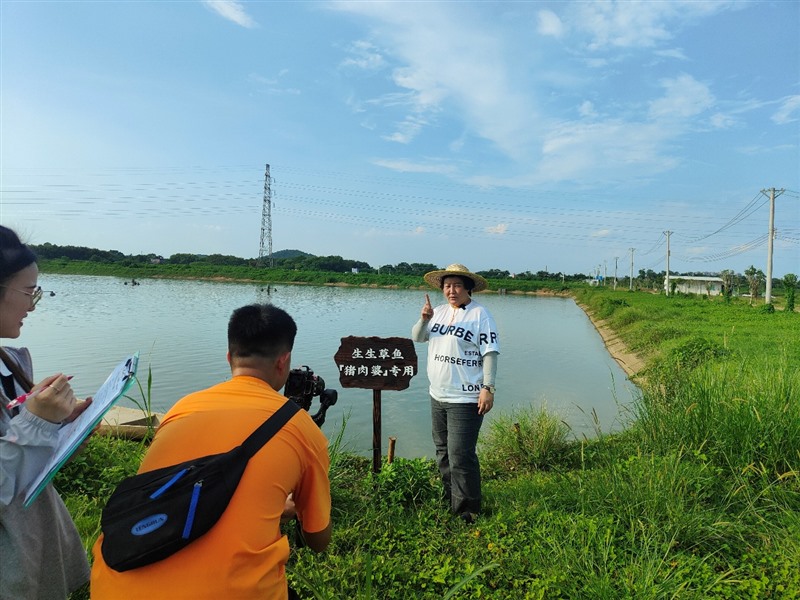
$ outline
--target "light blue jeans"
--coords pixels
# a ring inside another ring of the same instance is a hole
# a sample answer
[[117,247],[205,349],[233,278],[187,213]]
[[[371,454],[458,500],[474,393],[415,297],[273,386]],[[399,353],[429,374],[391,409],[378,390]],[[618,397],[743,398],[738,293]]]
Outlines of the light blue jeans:
[[484,417],[478,414],[477,403],[454,403],[440,402],[431,398],[433,440],[436,450],[436,457],[444,488],[445,499],[450,503],[452,512],[459,515],[465,512],[480,513],[481,507],[481,483],[479,463],[476,451],[478,436]]

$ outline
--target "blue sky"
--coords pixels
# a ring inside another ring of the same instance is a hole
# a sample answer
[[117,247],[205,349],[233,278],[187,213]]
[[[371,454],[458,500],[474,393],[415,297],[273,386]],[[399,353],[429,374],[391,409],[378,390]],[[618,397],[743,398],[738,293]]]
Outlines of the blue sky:
[[775,2],[211,2],[49,2],[1,0],[0,5],[0,219],[32,242],[81,245],[132,253],[220,253],[252,258],[259,255],[266,164],[270,164],[272,247],[363,260],[375,267],[402,262],[463,263],[475,270],[628,273],[632,253],[635,269],[665,270],[669,234],[672,272],[767,269],[768,189],[777,188],[773,274],[800,273],[800,2]]

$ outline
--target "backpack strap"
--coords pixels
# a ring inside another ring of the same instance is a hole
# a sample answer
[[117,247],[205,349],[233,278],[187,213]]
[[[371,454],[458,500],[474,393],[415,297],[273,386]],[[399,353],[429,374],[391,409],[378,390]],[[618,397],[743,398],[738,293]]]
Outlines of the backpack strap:
[[282,428],[284,424],[290,420],[292,416],[300,410],[300,406],[291,400],[288,400],[242,443],[241,447],[248,459],[257,452]]
[[29,392],[34,385],[31,379],[24,372],[20,367],[9,355],[3,348],[0,348],[0,359],[12,374],[17,381],[22,387],[25,392]]

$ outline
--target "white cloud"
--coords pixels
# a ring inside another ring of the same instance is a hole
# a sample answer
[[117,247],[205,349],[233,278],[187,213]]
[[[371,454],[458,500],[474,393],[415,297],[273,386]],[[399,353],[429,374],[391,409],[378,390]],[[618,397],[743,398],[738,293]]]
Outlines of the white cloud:
[[254,19],[247,14],[242,3],[235,0],[204,0],[204,4],[211,9],[224,18],[231,21],[236,24],[246,28],[256,28],[257,24]]
[[537,32],[543,35],[555,37],[561,37],[564,33],[564,26],[560,18],[551,10],[540,10],[537,15],[538,21]]
[[682,49],[678,48],[674,48],[672,49],[662,50],[658,50],[654,52],[655,55],[660,56],[666,58],[672,58],[684,61],[688,60],[687,56]]
[[612,47],[621,48],[637,48],[652,47],[673,37],[673,32],[681,24],[737,6],[735,1],[698,2],[691,0],[639,2],[616,0],[603,0],[577,3],[573,5],[576,9],[573,15],[575,27],[588,33],[591,37],[589,48],[595,50]]
[[395,132],[387,136],[383,136],[384,139],[404,144],[410,143],[420,132],[427,123],[425,119],[413,115],[405,118],[404,121],[398,124]]
[[608,236],[613,232],[609,229],[601,229],[603,230],[598,230],[591,233],[590,236],[593,237],[606,237]]
[[[601,77],[600,83],[624,76],[630,60],[646,61],[655,55],[673,60],[688,61],[683,49],[674,44],[669,48],[663,44],[694,21],[734,6],[733,2],[621,2],[610,1],[552,5],[552,9],[524,8],[510,10],[479,7],[456,10],[451,3],[417,3],[411,12],[400,2],[336,2],[333,7],[369,20],[371,40],[380,40],[380,61],[363,65],[390,68],[395,91],[355,103],[385,140],[410,146],[431,130],[425,139],[454,122],[462,129],[456,139],[450,134],[441,147],[442,152],[481,148],[487,157],[505,156],[512,167],[504,174],[471,173],[467,180],[472,185],[527,185],[568,180],[617,181],[646,178],[674,168],[679,163],[680,139],[690,131],[729,128],[738,123],[731,105],[710,115],[717,101],[709,85],[685,72],[659,81],[663,92],[654,96],[645,83],[628,94],[606,99],[601,89],[587,94],[586,86]],[[523,40],[509,34],[508,23],[487,15],[527,16],[523,30],[532,23],[540,35],[576,37],[571,61],[550,61],[552,48],[529,35]],[[442,172],[439,167],[388,160],[383,166],[399,171]],[[582,36],[584,47],[609,52],[588,57],[577,52],[580,42]],[[371,42],[363,42],[351,49],[368,54],[378,52]],[[564,109],[571,105],[578,118],[564,120]],[[570,101],[560,108],[554,100],[561,95]],[[794,114],[789,107],[778,116]]]
[[296,88],[285,87],[280,84],[280,78],[289,72],[285,69],[280,71],[277,78],[272,78],[261,75],[257,73],[250,73],[247,77],[248,81],[254,85],[259,93],[265,93],[271,95],[285,94],[288,95],[300,95],[301,91]]
[[350,45],[348,51],[351,56],[342,62],[342,66],[347,67],[354,67],[363,70],[372,71],[376,71],[386,66],[386,62],[383,56],[374,45],[367,41],[359,40]]
[[542,158],[537,169],[537,176],[540,181],[561,181],[582,178],[589,180],[606,180],[611,172],[619,178],[628,172],[641,177],[673,168],[676,163],[675,159],[662,155],[661,148],[673,133],[671,127],[662,127],[654,123],[629,123],[619,119],[609,119],[598,123],[570,122],[562,123],[547,134],[542,147]]
[[667,91],[662,98],[650,102],[649,117],[656,120],[683,120],[696,115],[713,106],[715,99],[706,85],[699,82],[689,75],[683,74],[675,78],[662,80],[661,85]]
[[728,129],[732,127],[737,124],[737,120],[732,115],[723,113],[716,113],[710,117],[710,122],[713,127],[719,129]]
[[[500,25],[485,21],[478,12],[462,10],[446,3],[415,3],[411,11],[408,4],[392,2],[336,2],[332,8],[371,18],[372,36],[381,41],[385,59],[398,63],[392,72],[392,82],[407,93],[409,117],[426,126],[436,122],[429,117],[444,112],[457,115],[465,122],[469,134],[488,140],[500,153],[518,160],[525,157],[540,123],[530,95],[519,91],[519,85],[508,71],[507,36],[499,29]],[[408,130],[398,130],[389,135],[387,139],[409,141]]]
[[584,101],[579,107],[578,111],[579,111],[580,116],[585,117],[596,117],[597,115],[596,111],[595,111],[593,103],[589,101]]
[[800,95],[794,95],[784,99],[783,100],[780,107],[777,112],[774,113],[771,118],[776,124],[784,124],[793,122],[798,120],[799,115],[796,113],[800,113]]
[[417,163],[410,161],[402,160],[373,159],[371,163],[395,171],[409,173],[431,173],[447,175],[455,174],[457,171],[454,167],[450,165],[430,163]]
[[490,226],[485,229],[486,233],[493,234],[501,235],[506,233],[508,226],[506,223],[501,223],[494,226]]

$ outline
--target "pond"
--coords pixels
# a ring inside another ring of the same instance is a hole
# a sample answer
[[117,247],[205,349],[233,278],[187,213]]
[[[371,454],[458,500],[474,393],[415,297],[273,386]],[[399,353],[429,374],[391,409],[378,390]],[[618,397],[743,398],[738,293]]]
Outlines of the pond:
[[[142,279],[136,285],[115,277],[74,276],[41,274],[40,284],[57,295],[47,295],[26,319],[20,339],[3,341],[31,348],[37,379],[58,371],[74,375],[72,385],[80,397],[93,394],[120,359],[133,352],[140,351],[139,379],[145,386],[149,367],[152,372],[152,408],[163,413],[185,394],[210,386],[231,377],[226,360],[226,323],[234,308],[254,302],[271,302],[289,312],[298,324],[292,367],[308,366],[339,394],[337,404],[329,410],[323,429],[330,440],[346,421],[344,440],[348,450],[365,455],[372,455],[372,390],[341,388],[334,356],[344,336],[408,337],[425,299],[425,291],[289,285],[265,286],[261,284],[184,280]],[[577,436],[593,436],[598,426],[604,433],[624,426],[626,409],[636,389],[607,351],[599,334],[583,311],[570,298],[488,294],[476,294],[476,300],[488,307],[497,321],[501,340],[495,407],[483,427],[499,415],[542,405],[562,418]],[[435,455],[430,434],[429,402],[425,372],[427,344],[415,344],[420,372],[405,391],[382,391],[382,445],[385,453],[388,436],[397,437],[396,455],[410,458]],[[432,289],[431,300],[436,303],[440,293]],[[120,403],[135,406],[129,399]]]

